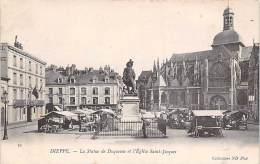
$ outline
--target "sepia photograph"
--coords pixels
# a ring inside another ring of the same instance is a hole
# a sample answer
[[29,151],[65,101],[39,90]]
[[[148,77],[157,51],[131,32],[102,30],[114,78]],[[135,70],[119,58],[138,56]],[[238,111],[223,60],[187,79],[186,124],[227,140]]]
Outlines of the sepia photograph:
[[0,134],[0,164],[6,164],[171,164],[260,164],[259,137],[259,23],[260,5],[259,0],[91,0],[0,0],[0,50],[1,58],[0,73],[1,77],[0,86],[1,129]]

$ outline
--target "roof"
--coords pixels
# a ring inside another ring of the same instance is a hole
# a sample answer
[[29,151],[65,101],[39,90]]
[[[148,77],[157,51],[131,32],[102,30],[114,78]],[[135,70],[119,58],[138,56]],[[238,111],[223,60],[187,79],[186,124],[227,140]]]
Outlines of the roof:
[[45,116],[49,117],[50,116],[66,117],[75,118],[76,120],[77,116],[77,115],[71,112],[67,111],[54,111],[47,113]]
[[[94,83],[117,83],[119,81],[117,81],[119,77],[117,73],[115,72],[111,72],[107,74],[106,72],[97,70],[93,70],[90,72],[88,72],[80,74],[66,75],[60,72],[52,70],[48,70],[50,71],[46,71],[46,85],[59,84],[69,84],[69,79],[74,78],[75,80],[75,84],[91,84],[93,83],[93,79],[94,79],[98,80]],[[62,82],[58,83],[58,78],[62,78]],[[106,78],[110,79],[108,81],[108,82],[105,81]]]
[[44,61],[28,53],[21,49],[15,47],[7,43],[0,43],[3,47],[4,46],[8,47],[8,49],[18,53],[25,56],[30,58],[31,59],[36,61],[44,65],[48,64]]
[[112,110],[110,109],[100,109],[100,111],[101,111],[108,114],[115,115],[117,114]]
[[224,114],[228,115],[232,115],[238,113],[249,114],[245,111],[231,111]]
[[170,60],[178,61],[189,60],[196,60],[196,56],[198,60],[204,59],[211,55],[213,51],[214,50],[204,50],[206,51],[201,51],[186,53],[180,53],[176,54],[174,53],[171,58]]
[[231,9],[233,8],[227,7],[224,11],[223,15],[230,14],[234,14],[233,10]]
[[138,78],[138,80],[144,79],[148,79],[152,74],[152,71],[150,70],[148,71],[142,71]]
[[219,33],[214,37],[212,46],[223,45],[223,44],[238,43],[242,44],[244,47],[243,41],[241,37],[235,30],[231,29],[229,30],[225,30]]
[[158,77],[154,84],[154,86],[159,87],[165,87],[166,85],[165,81],[162,76],[163,75],[159,75],[159,79]]
[[[197,60],[202,60],[208,58],[208,57],[213,55],[213,50],[207,50],[203,51],[200,51],[187,53],[183,53],[173,54],[170,60],[177,61],[183,61],[183,60],[187,61],[191,61],[196,60],[196,56],[197,58]],[[250,58],[253,47],[254,46],[249,46],[247,47],[242,47],[241,57],[241,61],[249,60],[249,58]],[[225,46],[224,49],[227,49]]]
[[242,59],[241,58],[242,61],[246,60],[250,60],[248,59],[250,58],[253,47],[254,46],[250,46],[246,47],[242,47],[241,57]]
[[92,109],[86,110],[78,109],[74,111],[71,111],[76,114],[81,114],[90,115],[95,113],[96,112],[98,111],[90,110]]
[[57,72],[52,70],[50,71],[46,71],[45,75],[46,79],[46,83],[47,85],[50,84],[54,84],[58,83],[58,78],[62,78],[62,83],[60,84],[66,84],[67,80],[68,82],[68,77],[67,77],[63,75],[59,72]]
[[195,115],[193,116],[222,116],[223,111],[219,110],[194,110],[191,112]]

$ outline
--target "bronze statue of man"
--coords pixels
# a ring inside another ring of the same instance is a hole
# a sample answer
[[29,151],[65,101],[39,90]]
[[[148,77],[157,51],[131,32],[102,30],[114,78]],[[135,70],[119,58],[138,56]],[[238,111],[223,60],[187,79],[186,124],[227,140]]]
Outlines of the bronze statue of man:
[[135,76],[136,76],[134,71],[132,67],[133,67],[133,61],[130,59],[127,63],[123,73],[123,83],[125,84],[126,88],[127,91],[125,91],[129,94],[136,94]]

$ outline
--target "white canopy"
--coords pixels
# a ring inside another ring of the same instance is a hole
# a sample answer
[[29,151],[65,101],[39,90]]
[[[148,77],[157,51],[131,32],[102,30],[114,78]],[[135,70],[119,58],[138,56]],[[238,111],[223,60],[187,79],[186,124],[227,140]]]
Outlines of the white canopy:
[[222,112],[224,111],[218,110],[194,110],[191,112],[195,115],[193,116],[223,116]]
[[62,109],[60,107],[55,105],[54,107],[56,111],[62,111]]
[[66,117],[67,117],[77,120],[77,114],[71,113],[73,112],[65,111],[53,111],[48,113],[44,116],[55,116],[55,115],[59,117],[61,116]]
[[77,118],[77,115],[71,112],[67,111],[55,111],[58,113],[67,117]]
[[155,116],[154,112],[147,112],[141,115],[143,116],[141,117],[146,118],[155,118]]
[[91,109],[85,110],[80,109],[76,110],[84,114],[89,115],[90,115],[96,112],[97,111],[95,111]]
[[100,111],[110,114],[115,115],[117,114],[112,110],[110,109],[100,109]]

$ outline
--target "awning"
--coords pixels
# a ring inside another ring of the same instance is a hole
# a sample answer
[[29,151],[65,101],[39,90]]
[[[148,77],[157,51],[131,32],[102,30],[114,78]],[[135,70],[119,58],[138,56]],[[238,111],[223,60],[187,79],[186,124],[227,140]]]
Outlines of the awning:
[[155,118],[155,114],[151,112],[147,112],[141,115],[143,116],[141,117],[146,118]]
[[73,112],[65,111],[53,111],[51,112],[46,114],[45,117],[65,117],[75,119],[77,119],[77,114],[71,113]]
[[193,110],[192,112],[194,116],[223,116],[223,111],[219,110]]
[[238,113],[242,113],[248,115],[248,112],[246,111],[231,111],[227,113],[224,114],[228,115],[232,115]]
[[54,108],[56,111],[63,111],[60,107],[55,105]]
[[81,114],[90,115],[96,112],[98,112],[90,109],[91,110],[86,110],[78,109],[74,111],[71,111],[76,114]]
[[101,109],[99,110],[105,113],[111,114],[112,115],[116,115],[116,114],[113,110],[109,109]]

